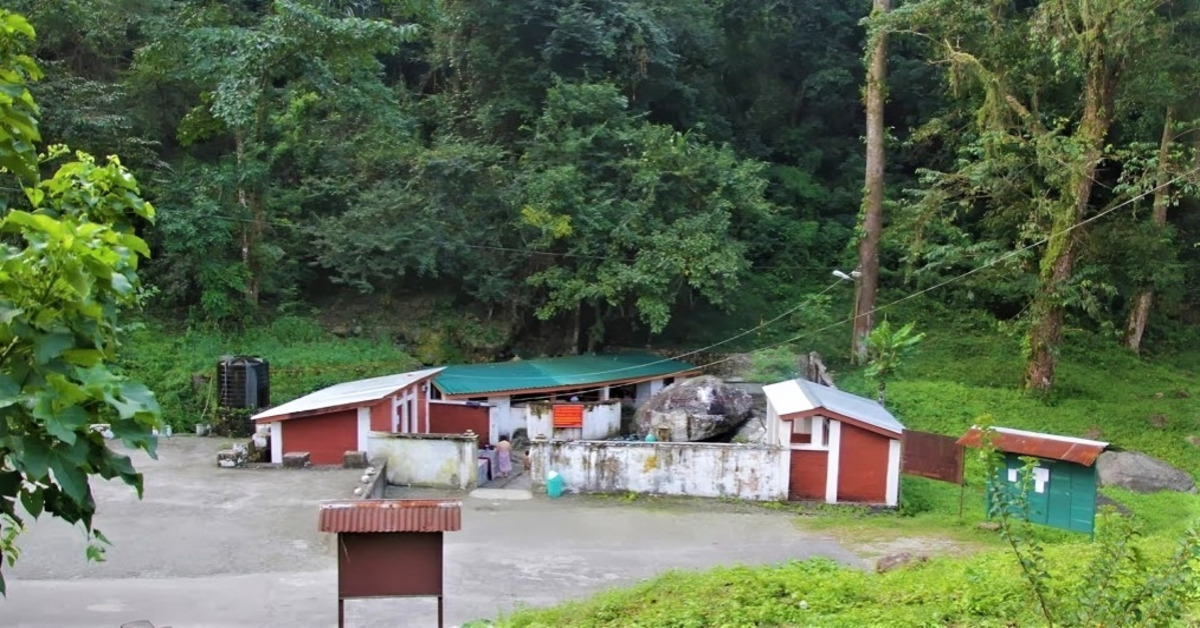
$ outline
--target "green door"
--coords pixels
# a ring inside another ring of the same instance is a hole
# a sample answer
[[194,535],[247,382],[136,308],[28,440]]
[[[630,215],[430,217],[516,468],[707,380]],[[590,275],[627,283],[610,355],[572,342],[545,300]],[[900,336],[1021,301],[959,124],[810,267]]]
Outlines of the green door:
[[[1049,524],[1048,515],[1050,511],[1049,476],[1049,469],[1043,466],[1048,461],[1039,459],[1039,465],[1033,469],[1034,477],[1031,483],[1027,497],[1029,512],[1029,520],[1034,523]],[[1004,484],[1010,497],[1015,499],[1020,493],[1022,476],[1025,471],[1025,464],[1018,455],[1008,454],[1005,459],[1004,477],[1000,478]],[[1013,514],[1024,517],[1024,514],[1014,507]]]
[[[1089,533],[1093,531],[1096,497],[1095,468],[1055,460],[1039,459],[1037,465],[1031,470],[1033,474],[1027,496],[1029,518],[1031,522],[1070,530]],[[1018,455],[1008,453],[1005,457],[1005,467],[999,470],[1000,477],[995,479],[1013,499],[1019,495],[1025,465]],[[1011,514],[1021,517],[1025,514],[1014,507]]]
[[1051,477],[1049,495],[1050,507],[1046,523],[1051,526],[1075,531],[1091,533],[1093,530],[1096,499],[1095,467],[1087,467],[1067,462],[1053,461],[1044,461],[1051,467]]

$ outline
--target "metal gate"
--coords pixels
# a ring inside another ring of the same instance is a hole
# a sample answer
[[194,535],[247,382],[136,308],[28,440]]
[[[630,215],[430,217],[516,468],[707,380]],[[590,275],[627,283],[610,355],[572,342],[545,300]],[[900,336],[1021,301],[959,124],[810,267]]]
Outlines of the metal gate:
[[963,473],[964,447],[957,444],[955,437],[919,431],[905,430],[902,436],[902,462],[901,469],[903,473],[962,485]]

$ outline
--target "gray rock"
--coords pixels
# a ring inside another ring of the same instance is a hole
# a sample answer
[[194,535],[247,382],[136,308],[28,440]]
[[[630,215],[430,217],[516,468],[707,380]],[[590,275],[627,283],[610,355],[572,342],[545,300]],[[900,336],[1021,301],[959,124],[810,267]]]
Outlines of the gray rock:
[[739,443],[758,444],[762,444],[766,442],[767,433],[765,416],[762,413],[754,412],[751,417],[735,430],[732,438],[732,442]]
[[875,568],[878,573],[882,573],[901,568],[913,566],[927,561],[929,557],[922,555],[915,555],[905,552],[903,552],[882,557],[876,563]]
[[283,455],[283,468],[304,468],[310,465],[310,452],[290,452]]
[[1127,451],[1106,451],[1099,456],[1096,464],[1100,486],[1118,486],[1142,493],[1154,492],[1164,490],[1193,493],[1197,492],[1195,483],[1190,474],[1163,461],[1139,452]]
[[636,411],[635,420],[639,434],[643,436],[653,430],[657,435],[663,427],[669,434],[669,440],[677,442],[701,441],[727,433],[742,424],[750,414],[753,404],[751,394],[728,385],[718,378],[709,375],[679,381],[663,389]]
[[343,467],[349,469],[364,469],[368,467],[368,454],[364,451],[345,451],[343,461]]

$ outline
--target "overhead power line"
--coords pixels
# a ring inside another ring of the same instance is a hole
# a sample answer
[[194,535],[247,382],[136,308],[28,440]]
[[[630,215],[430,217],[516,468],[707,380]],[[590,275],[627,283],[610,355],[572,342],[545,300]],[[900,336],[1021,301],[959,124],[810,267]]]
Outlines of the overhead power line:
[[[1061,236],[1100,219],[1153,194],[1159,190],[1169,187],[1200,172],[1200,167],[1197,167],[1096,214],[1079,221],[1068,227],[1022,247],[999,256],[979,266],[920,290],[908,294],[875,308],[875,312],[882,311],[946,286],[994,266],[1004,261],[1048,242],[1053,238]],[[851,316],[838,321],[775,343],[753,349],[750,353],[784,346],[796,342],[814,337],[822,333],[852,322],[855,317]],[[718,365],[737,357],[730,355],[697,366],[698,370]],[[574,391],[583,393],[598,392],[603,388],[589,388]],[[523,402],[551,400],[550,396],[540,398],[524,399]],[[580,377],[608,374],[607,370],[595,373],[576,375]],[[708,349],[702,349],[681,355],[691,355]],[[710,346],[722,344],[727,341],[723,341]],[[662,361],[672,360],[676,358],[667,358]]]

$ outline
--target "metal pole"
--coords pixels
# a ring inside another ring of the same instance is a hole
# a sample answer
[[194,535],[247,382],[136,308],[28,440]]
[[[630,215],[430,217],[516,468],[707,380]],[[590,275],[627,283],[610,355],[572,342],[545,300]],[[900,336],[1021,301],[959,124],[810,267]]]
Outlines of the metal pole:
[[339,595],[338,602],[338,628],[345,628],[344,617],[344,600]]
[[438,624],[439,628],[444,628],[444,600],[443,596],[439,595],[437,599],[438,601]]
[[958,518],[961,523],[963,516],[963,505],[965,497],[965,455],[961,455],[961,447],[960,445],[959,468],[958,479],[960,487],[960,497]]

